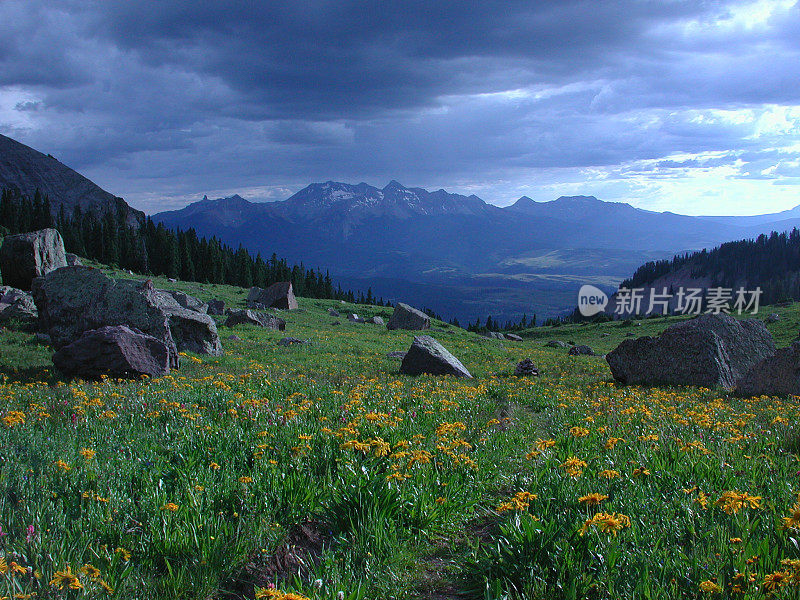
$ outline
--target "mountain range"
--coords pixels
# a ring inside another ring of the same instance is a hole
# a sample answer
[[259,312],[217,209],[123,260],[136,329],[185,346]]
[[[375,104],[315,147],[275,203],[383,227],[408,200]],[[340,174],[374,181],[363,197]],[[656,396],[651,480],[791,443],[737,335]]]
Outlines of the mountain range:
[[585,282],[610,290],[644,262],[777,230],[788,230],[800,224],[800,207],[783,213],[750,217],[699,217],[639,209],[625,203],[601,201],[591,196],[571,196],[540,203],[525,197],[502,209],[477,197],[406,187],[394,180],[381,189],[364,183],[350,184],[331,181],[308,185],[285,201],[253,204],[238,195],[214,200],[204,199],[179,210],[154,214],[153,219],[170,227],[195,228],[200,235],[215,235],[224,241],[270,256],[274,252],[310,266],[326,268],[338,282],[357,289],[371,288],[374,294],[428,306],[445,315],[458,317],[462,322],[489,315],[500,320],[535,314],[540,318],[559,315],[574,306],[577,290]]
[[[461,323],[490,315],[496,320],[517,319],[523,314],[543,318],[569,312],[575,305],[577,289],[586,282],[611,291],[643,263],[773,231],[785,231],[800,225],[800,206],[785,212],[743,217],[723,216],[690,216],[639,209],[625,203],[601,201],[591,196],[571,196],[540,203],[525,197],[502,209],[477,197],[406,187],[394,180],[382,188],[329,181],[309,185],[282,202],[252,203],[238,196],[195,202],[180,210],[154,214],[153,220],[175,228],[193,228],[202,236],[214,236],[231,245],[241,245],[266,257],[276,254],[309,267],[327,269],[340,285],[387,298],[430,307],[447,317],[457,316]],[[122,211],[133,226],[144,221],[146,215],[50,156],[0,134],[0,189],[12,188],[32,197],[37,189],[50,198],[52,210]]]

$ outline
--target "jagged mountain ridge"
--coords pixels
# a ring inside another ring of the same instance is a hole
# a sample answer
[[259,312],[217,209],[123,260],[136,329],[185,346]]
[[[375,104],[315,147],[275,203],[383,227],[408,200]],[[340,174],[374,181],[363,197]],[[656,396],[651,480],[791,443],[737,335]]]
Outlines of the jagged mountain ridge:
[[143,222],[145,217],[144,213],[132,208],[121,198],[114,196],[53,157],[37,151],[7,136],[0,135],[0,189],[15,189],[32,199],[37,189],[49,198],[54,215],[63,206],[68,215],[78,206],[85,211],[104,212],[108,210],[121,210],[131,224]]
[[216,235],[225,241],[267,254],[274,252],[330,270],[331,274],[357,288],[372,285],[375,292],[394,298],[415,294],[420,303],[430,305],[429,296],[436,296],[442,303],[432,308],[466,319],[481,315],[512,316],[524,313],[555,314],[574,305],[573,291],[586,281],[612,288],[643,262],[758,234],[764,224],[721,222],[705,218],[643,210],[624,203],[604,202],[592,196],[563,197],[550,202],[537,202],[525,197],[505,209],[486,203],[478,197],[406,187],[393,180],[382,189],[365,183],[353,184],[329,181],[311,184],[284,201],[252,204],[238,196],[193,204],[183,209],[154,215],[154,219],[173,227],[193,227],[204,235]]

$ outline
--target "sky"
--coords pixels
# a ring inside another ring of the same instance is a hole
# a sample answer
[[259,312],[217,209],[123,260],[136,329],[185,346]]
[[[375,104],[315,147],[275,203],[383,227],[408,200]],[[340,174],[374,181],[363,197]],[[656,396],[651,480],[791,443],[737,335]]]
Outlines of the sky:
[[237,194],[254,201],[282,200],[313,181],[365,182],[381,187],[394,178],[405,185],[473,194],[502,207],[525,195],[542,202],[564,195],[584,194],[654,210],[693,214],[760,214],[800,206],[800,7],[796,0],[720,1],[709,0],[397,1],[306,0],[302,2],[73,0],[1,0],[0,5],[0,132],[55,157],[148,214],[177,208],[202,198]]

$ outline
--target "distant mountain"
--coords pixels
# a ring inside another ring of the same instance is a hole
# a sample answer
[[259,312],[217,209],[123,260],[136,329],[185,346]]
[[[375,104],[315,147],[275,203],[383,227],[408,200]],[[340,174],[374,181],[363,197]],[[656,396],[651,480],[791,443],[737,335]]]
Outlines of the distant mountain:
[[309,185],[283,202],[252,203],[238,196],[214,200],[205,199],[180,210],[160,213],[152,217],[170,227],[194,228],[202,235],[216,235],[226,242],[268,255],[274,252],[307,265],[326,269],[346,286],[364,289],[370,286],[377,295],[428,305],[441,313],[464,321],[488,315],[501,320],[523,315],[554,316],[574,307],[577,289],[586,282],[611,290],[641,263],[754,235],[762,230],[781,229],[783,223],[727,223],[712,219],[642,210],[623,203],[604,202],[591,196],[562,197],[550,202],[536,202],[526,197],[503,209],[486,203],[478,197],[406,187],[394,180],[382,189],[362,183],[356,185],[331,181]]
[[63,205],[68,215],[79,205],[83,211],[94,211],[121,210],[131,224],[143,221],[145,216],[143,212],[133,209],[121,198],[114,196],[51,156],[43,154],[6,136],[0,135],[0,189],[15,189],[32,199],[36,190],[49,197],[54,215]]

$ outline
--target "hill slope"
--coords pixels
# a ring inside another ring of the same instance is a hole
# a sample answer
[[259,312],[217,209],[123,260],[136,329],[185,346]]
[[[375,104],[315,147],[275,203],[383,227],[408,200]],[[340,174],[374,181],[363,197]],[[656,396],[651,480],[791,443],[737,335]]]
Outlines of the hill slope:
[[141,222],[145,214],[129,206],[122,198],[116,197],[51,156],[43,154],[6,136],[0,135],[0,189],[15,189],[32,199],[37,189],[44,195],[49,197],[54,215],[63,206],[69,215],[78,206],[84,211],[104,212],[110,210],[121,210],[130,223]]
[[[643,296],[647,299],[652,291],[659,293],[664,289],[676,291],[680,288],[720,288],[753,290],[761,288],[760,305],[766,305],[800,298],[800,230],[794,228],[792,231],[759,236],[755,238],[725,243],[715,248],[676,256],[669,260],[652,261],[640,266],[631,277],[621,282],[620,287],[644,290]],[[607,307],[607,312],[616,312],[616,293]],[[670,303],[670,309],[675,310],[676,299]]]

